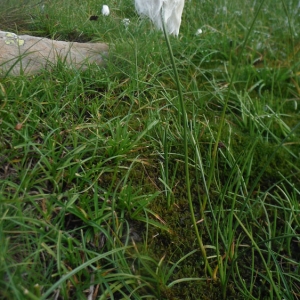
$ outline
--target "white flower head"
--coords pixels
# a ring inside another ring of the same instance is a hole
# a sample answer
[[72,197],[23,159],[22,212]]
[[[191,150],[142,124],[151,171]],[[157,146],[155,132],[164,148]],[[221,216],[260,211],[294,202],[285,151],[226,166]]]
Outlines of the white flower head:
[[110,14],[110,11],[108,6],[107,5],[103,5],[102,9],[101,13],[102,11],[102,15],[107,16]]
[[196,35],[201,35],[203,32],[201,28],[199,28],[198,30],[197,28]]
[[125,17],[122,21],[122,22],[126,29],[127,29],[130,23],[130,19],[126,18]]
[[184,6],[184,0],[135,0],[135,7],[138,13],[138,14],[146,16],[150,18],[156,27],[162,30],[163,29],[162,20],[162,16],[166,27],[166,31],[170,34],[178,36],[181,23],[181,18]]

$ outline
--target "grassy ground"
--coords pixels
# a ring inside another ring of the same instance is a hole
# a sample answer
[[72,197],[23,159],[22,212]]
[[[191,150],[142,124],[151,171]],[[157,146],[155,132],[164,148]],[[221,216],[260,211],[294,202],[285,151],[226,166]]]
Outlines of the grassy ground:
[[[300,42],[299,1],[225,1],[186,1],[179,39],[169,37],[180,85],[179,89],[165,38],[161,32],[155,30],[147,19],[141,19],[136,15],[132,1],[56,0],[39,2],[29,1],[5,1],[0,12],[0,29],[70,41],[104,41],[112,46],[106,69],[94,66],[83,72],[70,69],[61,64],[37,76],[0,78],[0,299],[300,299],[300,175],[300,153],[299,74]],[[107,18],[100,14],[102,4],[110,5],[111,13]],[[131,19],[128,28],[121,22],[125,18]],[[98,21],[88,20],[92,15],[99,15]],[[195,34],[200,27],[203,33]]]

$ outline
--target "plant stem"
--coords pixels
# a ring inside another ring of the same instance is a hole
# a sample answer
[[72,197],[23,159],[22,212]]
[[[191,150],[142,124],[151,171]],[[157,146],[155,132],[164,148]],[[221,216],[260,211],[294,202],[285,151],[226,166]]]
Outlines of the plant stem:
[[[216,139],[213,150],[212,157],[212,163],[209,172],[207,183],[207,188],[209,191],[212,180],[214,173],[215,166],[218,147],[219,142],[221,137],[222,130],[224,125],[226,109],[227,109],[229,98],[229,96],[233,87],[235,76],[244,51],[246,45],[255,23],[259,13],[264,3],[264,0],[262,0],[258,9],[251,23],[249,30],[248,30],[240,51],[237,61],[236,65],[235,65],[228,89],[228,90],[221,115],[220,122]],[[204,195],[204,198],[201,211],[202,217],[206,207],[207,199],[207,195]]]
[[183,99],[183,95],[178,73],[175,62],[171,45],[169,39],[168,34],[166,33],[164,21],[162,16],[162,21],[164,34],[169,53],[175,77],[177,87],[180,106],[180,112],[183,116],[179,118],[182,122],[184,132],[183,136],[184,148],[184,154],[185,174],[187,193],[189,205],[193,226],[202,255],[205,262],[205,267],[208,271],[209,275],[212,276],[212,270],[208,262],[205,248],[203,244],[201,236],[200,236],[195,217],[193,205],[192,201],[190,181],[189,172],[189,167],[188,160],[189,156],[188,151],[188,135],[187,120],[187,116],[185,106]]

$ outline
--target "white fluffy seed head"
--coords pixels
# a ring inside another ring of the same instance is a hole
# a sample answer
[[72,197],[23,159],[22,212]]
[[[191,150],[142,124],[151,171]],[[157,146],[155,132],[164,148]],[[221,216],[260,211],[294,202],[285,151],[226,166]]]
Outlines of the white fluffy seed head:
[[150,18],[154,24],[157,28],[162,29],[161,13],[163,17],[167,32],[176,36],[178,36],[181,23],[181,18],[184,5],[184,0],[135,0],[135,6],[137,11],[140,15],[144,15]]
[[198,30],[197,28],[196,35],[201,35],[203,32],[201,28],[199,28]]
[[110,11],[108,6],[107,5],[103,5],[102,9],[101,13],[102,11],[102,15],[107,16],[110,14]]
[[127,29],[130,24],[130,19],[126,18],[122,20],[122,22],[125,27],[125,29],[126,27]]

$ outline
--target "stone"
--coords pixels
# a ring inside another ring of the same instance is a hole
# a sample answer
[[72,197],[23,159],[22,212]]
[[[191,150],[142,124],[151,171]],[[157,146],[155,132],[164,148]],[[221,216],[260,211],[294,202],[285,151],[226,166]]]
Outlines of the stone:
[[16,35],[15,33],[0,31],[0,76],[2,77],[8,75],[32,75],[53,67],[60,61],[64,62],[68,66],[84,70],[91,64],[104,65],[104,59],[108,54],[109,46],[104,43],[83,43],[59,41],[53,40],[46,38],[36,37],[28,35]]

